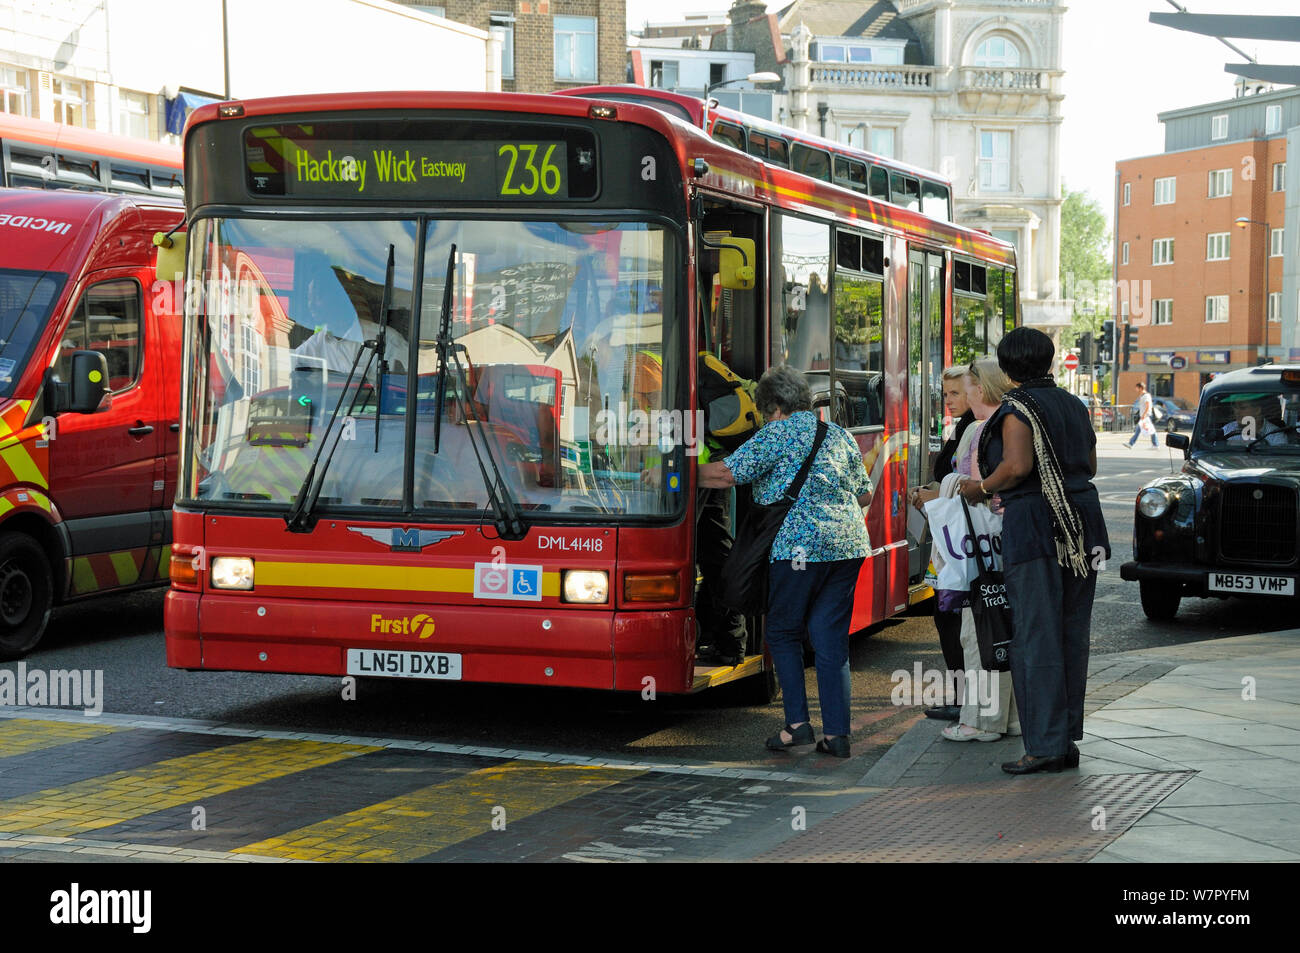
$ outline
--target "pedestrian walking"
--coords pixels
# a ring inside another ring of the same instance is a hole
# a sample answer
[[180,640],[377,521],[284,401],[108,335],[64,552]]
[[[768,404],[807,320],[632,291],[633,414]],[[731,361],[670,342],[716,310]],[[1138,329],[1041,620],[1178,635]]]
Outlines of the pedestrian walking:
[[802,641],[806,631],[813,647],[824,735],[816,750],[846,759],[850,754],[850,717],[849,626],[858,574],[871,547],[862,510],[869,504],[873,487],[854,438],[837,425],[820,422],[813,412],[811,391],[803,373],[783,365],[769,369],[758,382],[754,402],[768,423],[725,460],[697,466],[702,487],[725,487],[752,482],[755,503],[772,505],[785,495],[812,451],[820,428],[826,428],[802,489],[784,519],[769,551],[766,637],[783,695],[786,727],[767,740],[767,748],[780,749],[815,741],[805,690]]
[[1134,406],[1134,432],[1130,440],[1126,442],[1126,446],[1132,449],[1142,433],[1149,434],[1151,441],[1152,449],[1158,449],[1158,442],[1153,414],[1154,403],[1152,397],[1146,390],[1145,384],[1139,382],[1135,384],[1137,394]]
[[1036,329],[1020,327],[1008,333],[997,346],[998,364],[1014,385],[982,430],[979,449],[981,479],[964,480],[959,491],[971,503],[999,495],[1004,508],[1002,538],[1003,572],[1015,630],[1010,653],[1013,683],[1026,752],[1019,760],[1002,764],[1003,771],[1014,774],[1059,770],[1078,765],[1079,751],[1074,742],[1082,738],[1091,614],[1098,567],[1110,556],[1109,543],[1096,489],[1091,481],[1096,472],[1095,435],[1083,405],[1048,376],[1055,350],[1049,337]]

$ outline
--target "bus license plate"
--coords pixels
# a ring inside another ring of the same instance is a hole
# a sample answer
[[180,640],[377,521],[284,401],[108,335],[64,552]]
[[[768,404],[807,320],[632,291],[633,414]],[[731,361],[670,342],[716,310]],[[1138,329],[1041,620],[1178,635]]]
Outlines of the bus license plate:
[[436,653],[421,651],[357,649],[347,649],[347,674],[361,676],[455,680],[462,679],[462,657],[458,654]]
[[1219,573],[1209,573],[1207,587],[1210,591],[1252,594],[1291,596],[1295,595],[1295,577],[1246,574]]

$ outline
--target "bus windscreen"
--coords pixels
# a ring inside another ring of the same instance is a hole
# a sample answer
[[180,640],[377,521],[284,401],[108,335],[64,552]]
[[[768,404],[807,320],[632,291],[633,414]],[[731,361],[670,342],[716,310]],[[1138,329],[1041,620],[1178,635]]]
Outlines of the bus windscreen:
[[588,131],[549,126],[452,121],[376,121],[273,124],[249,127],[243,136],[247,187],[254,196],[299,199],[409,200],[499,202],[538,202],[592,199],[597,193],[596,138]]

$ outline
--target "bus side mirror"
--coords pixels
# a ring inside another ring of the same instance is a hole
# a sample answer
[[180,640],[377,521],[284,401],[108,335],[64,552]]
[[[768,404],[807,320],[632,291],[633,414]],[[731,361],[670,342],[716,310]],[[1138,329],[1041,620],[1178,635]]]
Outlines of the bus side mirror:
[[754,288],[756,279],[756,261],[755,242],[749,239],[730,237],[725,237],[720,240],[720,271],[721,285],[723,289],[746,290]]
[[69,395],[66,410],[77,413],[89,414],[100,410],[109,394],[107,361],[104,353],[96,351],[78,350],[71,354],[71,380],[69,384]]
[[185,232],[172,234],[160,232],[154,235],[153,243],[157,248],[157,256],[155,266],[155,277],[158,281],[171,282],[183,280],[187,245]]

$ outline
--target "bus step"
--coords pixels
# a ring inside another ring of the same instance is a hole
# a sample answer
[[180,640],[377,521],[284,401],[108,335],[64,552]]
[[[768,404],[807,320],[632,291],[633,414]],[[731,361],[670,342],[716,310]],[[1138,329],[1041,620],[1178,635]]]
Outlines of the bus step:
[[762,671],[764,655],[751,655],[735,666],[718,666],[697,664],[694,668],[694,682],[691,689],[692,693],[719,686],[726,683],[758,674]]
[[909,605],[913,606],[930,598],[935,595],[935,591],[930,585],[922,583],[923,584],[914,585],[909,587]]

